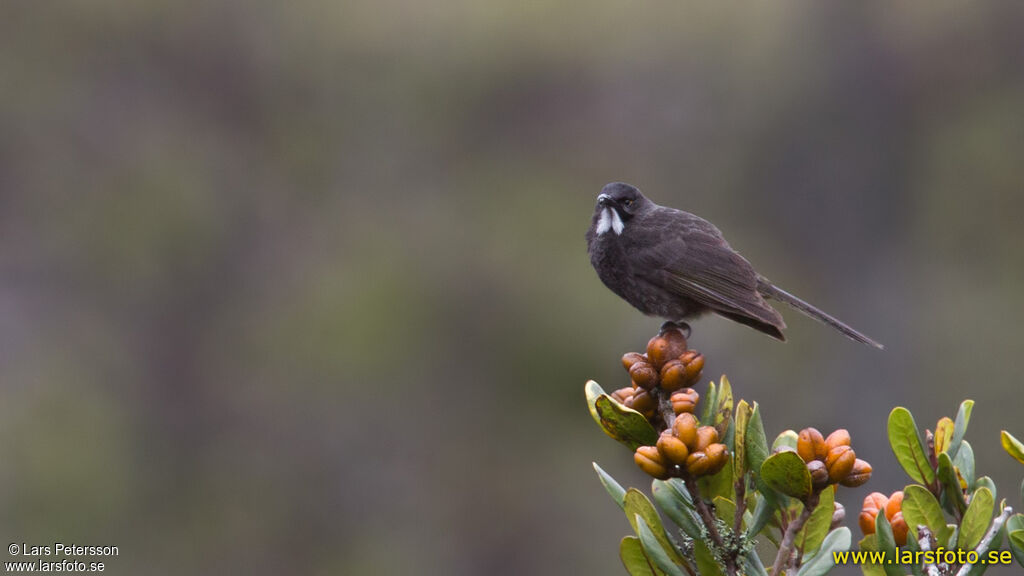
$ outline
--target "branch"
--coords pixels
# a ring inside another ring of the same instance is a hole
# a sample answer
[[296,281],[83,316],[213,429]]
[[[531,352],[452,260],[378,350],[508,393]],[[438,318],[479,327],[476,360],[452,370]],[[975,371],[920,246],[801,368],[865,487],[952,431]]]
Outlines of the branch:
[[[993,541],[1002,528],[1007,519],[1013,512],[1012,507],[1007,506],[1003,511],[993,522],[988,532],[976,549],[979,557],[984,557]],[[956,576],[966,576],[974,565],[970,563],[966,563],[961,567]]]
[[657,409],[664,421],[666,429],[672,429],[676,418],[670,399],[670,394],[659,387],[652,388],[650,392],[657,402]]
[[[930,530],[924,526],[920,526],[918,529],[918,533],[919,537],[918,542],[920,548],[922,552],[927,552],[931,550],[931,544],[932,536]],[[939,566],[935,564],[926,564],[924,568],[928,576],[941,576],[941,572]]]
[[804,505],[804,509],[798,518],[787,526],[784,537],[772,567],[771,576],[778,576],[781,572],[784,566],[789,562],[792,555],[794,542],[796,535],[803,527],[819,503],[820,492],[814,491],[808,498]]
[[734,520],[734,534],[738,535],[742,533],[742,525],[744,513],[746,509],[746,497],[745,499],[746,488],[745,475],[735,481],[734,489],[736,497],[736,504]]
[[[697,510],[712,542],[720,550],[725,550],[726,546],[717,529],[715,519],[700,494],[698,488],[694,479],[688,475],[684,479],[684,483]],[[726,573],[730,576],[736,576],[737,572],[737,568],[735,557],[731,556],[726,556],[725,561]]]

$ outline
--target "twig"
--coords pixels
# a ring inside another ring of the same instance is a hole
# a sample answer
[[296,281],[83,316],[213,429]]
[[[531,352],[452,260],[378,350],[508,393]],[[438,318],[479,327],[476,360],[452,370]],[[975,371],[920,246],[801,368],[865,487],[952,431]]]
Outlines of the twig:
[[741,534],[743,517],[746,509],[746,501],[745,497],[746,487],[745,477],[742,477],[735,481],[734,488],[736,499],[736,506],[734,520],[734,534],[738,535]]
[[[700,494],[698,488],[694,479],[688,475],[684,479],[684,483],[707,531],[709,536],[713,543],[718,549],[722,550],[726,549],[725,544],[720,535],[716,527],[716,521]],[[737,573],[737,567],[735,557],[731,556],[726,556],[725,561],[726,572],[730,576],[735,576]]]
[[[695,572],[694,568],[689,565],[689,562],[684,562],[682,565],[685,570],[689,576],[699,576],[699,574]],[[652,570],[652,573],[657,574],[657,570]]]
[[793,550],[794,541],[797,533],[801,530],[819,503],[820,493],[815,490],[808,498],[804,505],[804,509],[798,518],[787,526],[784,537],[771,570],[771,576],[778,576],[785,565],[789,563]]
[[665,423],[666,429],[671,429],[675,421],[675,414],[671,404],[668,392],[664,391],[659,387],[654,387],[651,392],[657,403],[657,408]]
[[[987,552],[997,534],[999,533],[1007,519],[1013,512],[1012,507],[1007,506],[1003,511],[993,522],[988,532],[976,548],[979,557],[983,557]],[[974,564],[966,563],[958,571],[956,576],[966,576]]]
[[[929,529],[923,525],[918,528],[918,544],[922,552],[927,552],[931,550],[931,544],[932,536]],[[924,567],[928,576],[941,576],[941,572],[938,565],[934,564],[926,564]]]

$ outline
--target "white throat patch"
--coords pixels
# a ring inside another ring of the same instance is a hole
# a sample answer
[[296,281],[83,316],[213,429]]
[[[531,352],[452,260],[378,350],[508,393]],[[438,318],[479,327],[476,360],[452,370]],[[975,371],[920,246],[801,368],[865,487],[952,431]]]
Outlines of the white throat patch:
[[609,208],[605,208],[602,212],[596,230],[597,235],[602,235],[610,230],[614,231],[615,235],[621,235],[624,228],[624,224],[616,210]]

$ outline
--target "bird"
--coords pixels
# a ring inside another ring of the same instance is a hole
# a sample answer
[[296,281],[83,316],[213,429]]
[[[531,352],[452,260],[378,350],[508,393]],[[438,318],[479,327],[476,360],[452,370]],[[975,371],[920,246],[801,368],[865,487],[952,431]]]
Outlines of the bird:
[[729,245],[718,228],[706,220],[688,212],[657,204],[644,196],[636,186],[621,182],[606,184],[598,196],[590,227],[586,233],[589,257],[601,281],[612,291],[644,314],[665,319],[667,324],[689,326],[686,322],[710,312],[753,328],[778,340],[785,341],[783,317],[766,301],[771,300],[785,303],[802,313],[837,330],[852,340],[880,349],[882,345],[839,320],[777,286],[756,271],[750,263]]

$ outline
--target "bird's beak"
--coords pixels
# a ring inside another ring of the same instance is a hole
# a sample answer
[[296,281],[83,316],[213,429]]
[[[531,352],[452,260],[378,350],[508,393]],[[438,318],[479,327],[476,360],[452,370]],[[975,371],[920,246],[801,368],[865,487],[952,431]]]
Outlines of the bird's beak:
[[597,198],[598,205],[605,207],[609,207],[615,204],[613,199],[609,195],[605,194],[600,194]]

